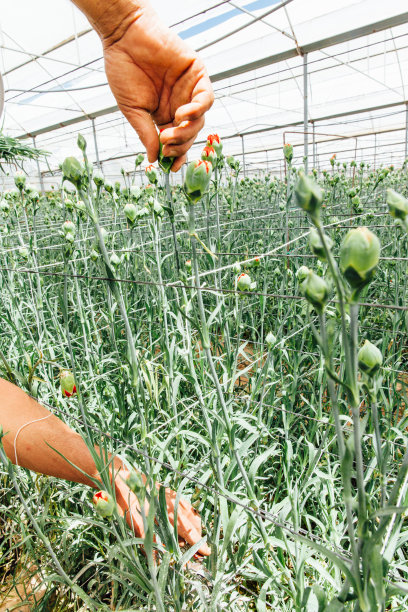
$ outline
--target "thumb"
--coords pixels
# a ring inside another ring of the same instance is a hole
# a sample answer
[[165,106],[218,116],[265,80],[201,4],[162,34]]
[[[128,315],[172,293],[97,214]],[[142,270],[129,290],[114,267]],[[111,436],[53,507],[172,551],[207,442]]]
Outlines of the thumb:
[[120,107],[126,118],[135,130],[146,150],[149,162],[152,163],[157,160],[159,152],[159,137],[156,126],[149,112],[139,108]]

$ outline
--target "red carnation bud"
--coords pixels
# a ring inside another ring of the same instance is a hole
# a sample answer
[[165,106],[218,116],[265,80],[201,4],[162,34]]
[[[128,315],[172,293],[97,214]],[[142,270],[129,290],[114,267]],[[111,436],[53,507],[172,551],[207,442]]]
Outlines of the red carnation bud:
[[60,374],[60,381],[62,394],[66,397],[70,397],[74,395],[77,391],[74,379],[73,373],[67,370],[62,370]]
[[207,146],[213,148],[217,154],[217,156],[221,156],[223,147],[221,140],[218,134],[210,134],[207,138]]
[[217,154],[215,150],[212,146],[206,146],[203,150],[201,156],[201,157],[203,161],[207,161],[214,165],[216,165],[215,164],[217,160]]

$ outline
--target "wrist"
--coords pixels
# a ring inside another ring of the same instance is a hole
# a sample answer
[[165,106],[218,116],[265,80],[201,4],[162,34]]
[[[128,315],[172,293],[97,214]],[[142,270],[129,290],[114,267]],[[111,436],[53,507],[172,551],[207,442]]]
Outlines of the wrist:
[[109,46],[120,40],[130,26],[134,23],[148,10],[152,10],[149,4],[146,0],[73,0],[74,4],[85,14],[94,29],[98,34],[103,42],[104,46]]

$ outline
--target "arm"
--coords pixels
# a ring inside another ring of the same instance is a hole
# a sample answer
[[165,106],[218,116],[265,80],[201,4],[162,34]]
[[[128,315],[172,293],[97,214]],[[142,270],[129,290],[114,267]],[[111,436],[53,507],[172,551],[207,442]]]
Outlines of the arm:
[[147,151],[149,162],[154,162],[158,155],[157,127],[163,130],[160,137],[163,144],[163,155],[177,158],[172,169],[176,172],[185,160],[187,151],[204,125],[204,114],[212,105],[214,98],[212,87],[205,68],[198,56],[175,34],[162,23],[147,0],[72,0],[83,11],[100,37],[103,45],[107,78],[120,109],[137,132]]
[[[91,454],[82,437],[54,415],[17,387],[0,378],[0,425],[5,433],[2,441],[8,458],[15,464],[17,459],[18,465],[43,474],[83,484],[96,488],[95,483],[73,467],[49,447],[54,448],[66,458],[92,478],[100,480],[99,475]],[[139,505],[136,497],[124,483],[129,472],[120,459],[114,458],[114,479],[116,498],[120,514],[125,515],[127,521],[134,529],[137,535],[143,537],[143,525],[139,511]],[[188,502],[181,500],[178,512],[178,527],[179,535],[192,545],[201,538],[201,522],[198,515]],[[166,496],[169,519],[173,524],[175,492],[166,488]],[[209,548],[204,544],[200,550],[201,554],[209,554]]]

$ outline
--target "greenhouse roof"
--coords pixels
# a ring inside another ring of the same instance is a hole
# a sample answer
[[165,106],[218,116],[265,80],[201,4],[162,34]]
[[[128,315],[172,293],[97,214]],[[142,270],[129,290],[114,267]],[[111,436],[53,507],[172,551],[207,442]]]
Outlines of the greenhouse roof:
[[[215,105],[208,114],[206,127],[199,139],[203,139],[208,131],[217,131],[225,137],[231,136],[228,153],[242,155],[242,134],[248,167],[268,163],[277,172],[283,138],[299,145],[298,155],[302,155],[304,111],[304,55],[307,57],[308,131],[315,130],[316,160],[334,150],[349,156],[358,149],[385,161],[393,154],[396,161],[405,155],[405,111],[408,58],[408,13],[404,0],[338,0],[329,4],[326,0],[178,0],[176,5],[160,0],[153,0],[153,4],[165,22],[201,54],[213,80],[216,97]],[[109,161],[112,174],[121,165],[134,164],[129,156],[142,149],[139,139],[120,114],[106,81],[100,42],[83,15],[67,0],[50,0],[34,3],[29,0],[16,0],[1,16],[1,70],[4,78],[6,106],[3,126],[7,134],[19,137],[36,136],[37,145],[52,151],[51,166],[56,167],[64,156],[73,152],[78,130],[92,137],[91,118],[95,121],[100,161]]]

